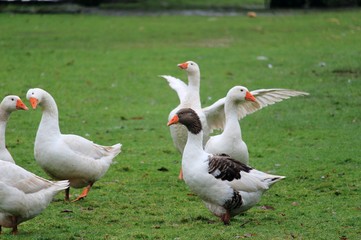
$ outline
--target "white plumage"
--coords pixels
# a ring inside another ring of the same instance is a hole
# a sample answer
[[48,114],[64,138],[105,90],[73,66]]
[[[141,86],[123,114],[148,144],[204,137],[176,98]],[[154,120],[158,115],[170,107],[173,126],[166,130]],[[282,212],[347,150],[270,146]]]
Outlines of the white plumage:
[[[160,76],[164,78],[168,81],[170,87],[177,93],[180,103],[176,108],[171,111],[168,117],[168,121],[179,110],[183,108],[192,108],[198,115],[201,121],[203,129],[203,145],[205,145],[214,129],[225,129],[226,119],[225,107],[226,97],[220,99],[211,105],[207,107],[202,108],[200,98],[200,70],[198,65],[192,61],[188,61],[177,66],[187,71],[188,79],[188,85],[181,80],[171,76],[165,75]],[[237,112],[237,119],[239,120],[245,117],[245,116],[265,107],[289,98],[295,96],[304,95],[308,95],[308,93],[287,89],[276,88],[272,89],[263,89],[255,90],[250,92],[256,99],[256,101],[245,101],[237,103],[237,107],[232,110]],[[187,140],[187,132],[185,127],[181,125],[182,126],[171,126],[170,130],[173,142],[178,151],[182,154]],[[244,159],[248,158],[245,153],[245,146],[243,146],[243,157]],[[181,171],[179,177],[182,178]],[[243,161],[248,162],[248,160]]]
[[42,212],[50,203],[53,197],[60,191],[68,188],[69,184],[68,180],[55,182],[49,181],[38,176],[10,162],[0,160],[0,233],[1,231],[1,226],[11,228],[13,234],[17,234],[17,226],[23,222],[33,218]]
[[15,163],[10,153],[6,147],[6,141],[5,136],[6,130],[6,126],[12,112],[18,110],[29,110],[26,106],[18,96],[13,95],[9,95],[4,98],[0,104],[0,159],[6,161],[10,162]]
[[204,152],[202,143],[203,137],[202,125],[195,111],[189,108],[179,110],[173,118],[167,123],[170,125],[180,123],[186,126],[188,131],[187,142],[182,157],[182,165],[184,181],[190,188],[195,193],[204,201],[206,206],[212,213],[221,218],[224,224],[229,224],[231,217],[247,210],[259,202],[263,193],[274,183],[284,178],[283,176],[271,175],[254,169],[226,155],[215,155]]
[[213,115],[218,116],[213,118],[219,127],[224,129],[221,134],[210,137],[205,146],[205,151],[209,153],[218,154],[226,154],[239,161],[247,165],[249,161],[249,155],[247,145],[243,140],[239,120],[246,116],[264,107],[294,96],[307,95],[309,93],[286,89],[263,89],[250,92],[248,89],[242,86],[235,86],[229,90],[225,98],[220,99],[213,107]]
[[[113,158],[117,156],[121,150],[121,144],[119,143],[112,146],[102,146],[94,143],[80,136],[71,134],[61,134],[58,119],[58,111],[56,103],[52,96],[47,92],[39,88],[28,89],[27,96],[34,110],[39,105],[43,110],[42,116],[36,136],[34,150],[34,155],[37,162],[50,177],[60,180],[69,179],[71,187],[79,188],[87,186],[76,200],[86,197],[92,185],[104,175],[112,162]],[[66,200],[69,200],[69,192],[66,190]]]

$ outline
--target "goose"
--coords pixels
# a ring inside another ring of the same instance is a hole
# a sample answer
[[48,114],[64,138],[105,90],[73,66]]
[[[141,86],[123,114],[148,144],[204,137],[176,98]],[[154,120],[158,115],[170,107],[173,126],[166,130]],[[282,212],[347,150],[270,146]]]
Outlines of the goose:
[[0,159],[3,160],[10,162],[15,163],[15,161],[6,147],[5,138],[6,126],[12,112],[18,110],[28,110],[27,106],[26,106],[18,96],[13,95],[9,95],[5,97],[4,98],[0,104]]
[[[203,112],[201,107],[200,94],[200,70],[198,64],[192,61],[189,61],[176,65],[180,68],[186,71],[188,76],[188,86],[182,81],[178,79],[171,76],[165,75],[161,75],[161,77],[165,78],[168,82],[171,87],[176,91],[180,100],[180,104],[169,113],[168,120],[170,120],[179,109],[184,108],[191,108],[195,110],[200,118],[202,122],[204,130],[204,144],[206,143],[209,132],[208,131],[206,118]],[[185,127],[181,125],[177,126],[171,126],[170,129],[171,135],[175,146],[181,154],[183,151],[186,143],[187,135],[187,131]]]
[[[216,128],[221,130],[225,128],[225,120],[226,118],[224,108],[226,97],[220,99],[213,103],[212,105],[202,108],[200,98],[200,70],[198,64],[193,61],[187,61],[178,65],[178,67],[186,71],[188,76],[188,85],[179,79],[168,75],[160,75],[165,79],[166,79],[170,87],[177,93],[180,103],[177,107],[172,110],[168,116],[168,121],[181,108],[193,108],[199,116],[203,127],[204,136],[203,143],[205,146],[211,134]],[[255,90],[250,92],[256,99],[256,101],[247,101],[239,104],[237,110],[238,120],[239,120],[252,113],[265,107],[292,97],[303,95],[308,95],[308,93],[289,89],[277,88],[273,88],[271,89],[263,89]],[[181,125],[182,126],[171,126],[170,131],[173,142],[178,151],[182,154],[187,140],[187,131],[185,127]],[[179,179],[182,179],[182,170],[180,169]]]
[[[44,90],[39,88],[33,88],[28,90],[26,97],[30,102],[33,109],[36,109],[38,105],[42,110],[42,116],[35,139],[34,150],[34,156],[36,161],[45,172],[51,177],[58,180],[63,180],[68,179],[70,182],[70,187],[77,188],[85,187],[81,194],[73,201],[77,201],[86,197],[94,183],[102,177],[107,171],[113,159],[120,153],[122,145],[119,143],[112,146],[103,146],[96,144],[89,140],[77,135],[71,134],[62,134],[59,127],[58,112],[57,104],[52,96]],[[65,192],[65,200],[69,202],[69,187]]]
[[224,123],[223,132],[218,135],[211,136],[205,146],[205,151],[214,154],[226,154],[235,159],[245,164],[249,164],[249,155],[247,146],[242,137],[241,128],[239,123],[239,119],[248,114],[262,107],[292,96],[307,95],[308,93],[299,91],[284,89],[275,89],[259,90],[250,92],[245,86],[235,86],[229,90],[225,98],[220,100],[221,104],[219,104],[219,111],[224,111]]
[[[259,202],[263,193],[269,189],[273,184],[285,178],[284,176],[271,175],[254,169],[224,154],[220,155],[210,154],[204,151],[202,142],[203,136],[202,124],[196,112],[190,108],[185,108],[178,111],[170,120],[167,125],[180,124],[184,125],[188,130],[187,142],[183,152],[182,159],[183,178],[188,187],[203,200],[206,206],[211,212],[222,220],[225,225],[229,225],[231,217],[235,216],[249,209]],[[263,176],[261,180],[260,175],[261,172]]]
[[6,161],[0,160],[0,208],[0,234],[1,232],[1,227],[12,228],[12,234],[15,235],[18,233],[18,225],[23,222],[32,219],[41,213],[50,203],[55,195],[60,191],[68,188],[69,184],[68,180],[55,182],[49,181],[34,174],[13,163]]
[[[179,79],[173,77],[168,75],[162,75],[160,76],[167,80],[171,88],[176,91],[180,100],[180,104],[169,113],[168,120],[181,108],[190,108],[194,109],[197,113],[202,123],[204,135],[203,144],[207,142],[210,131],[209,131],[206,117],[201,107],[200,94],[200,70],[198,64],[193,61],[187,61],[176,65],[180,68],[186,71],[188,76],[188,85]],[[182,154],[186,144],[187,136],[187,132],[186,128],[182,125],[175,125],[170,127],[170,131],[173,142],[178,151]],[[180,170],[179,179],[182,179],[182,170]]]

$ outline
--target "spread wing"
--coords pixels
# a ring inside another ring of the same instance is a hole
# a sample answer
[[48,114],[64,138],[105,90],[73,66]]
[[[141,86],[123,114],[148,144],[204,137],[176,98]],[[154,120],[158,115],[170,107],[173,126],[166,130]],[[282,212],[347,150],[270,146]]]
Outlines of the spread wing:
[[224,154],[220,155],[210,155],[209,158],[209,162],[208,173],[214,176],[215,178],[223,180],[232,181],[236,179],[240,179],[241,177],[241,171],[249,173],[252,168],[238,161],[233,159],[229,156]]
[[[256,102],[248,101],[242,101],[238,106],[238,119],[240,120],[246,116],[255,112],[265,107],[282,101],[291,97],[309,95],[309,93],[305,92],[287,89],[273,88],[275,89],[262,89],[251,91],[251,94],[256,98]],[[224,108],[225,98],[221,98],[209,107],[203,108],[203,110],[207,118],[208,127],[211,129],[223,129],[225,121],[225,117]]]
[[252,105],[246,108],[249,110],[242,112],[244,113],[239,114],[240,118],[240,119],[247,115],[252,113],[262,108],[275,103],[280,102],[291,97],[300,96],[305,96],[310,94],[306,92],[287,89],[273,88],[275,89],[262,89],[251,91],[251,94],[256,98],[258,105],[258,106],[254,104],[249,104],[255,102],[245,101],[246,103],[243,105]]
[[208,126],[211,129],[223,129],[225,122],[225,114],[224,110],[225,98],[222,98],[220,99],[211,105],[202,109],[206,117]]
[[174,90],[175,90],[180,100],[180,102],[183,100],[188,90],[188,86],[181,80],[171,76],[167,75],[163,75],[159,76],[162,77],[168,81],[170,87]]

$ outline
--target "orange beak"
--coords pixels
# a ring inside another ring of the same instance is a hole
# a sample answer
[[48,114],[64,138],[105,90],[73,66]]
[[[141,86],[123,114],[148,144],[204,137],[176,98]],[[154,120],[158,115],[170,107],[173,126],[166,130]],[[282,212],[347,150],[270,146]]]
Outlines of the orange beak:
[[186,62],[184,63],[178,64],[177,66],[182,69],[187,69],[188,67],[188,63]]
[[256,102],[256,98],[248,91],[247,90],[245,98],[246,100]]
[[30,98],[29,100],[33,109],[36,109],[38,102],[39,101],[35,98],[31,97]]
[[175,124],[179,122],[179,118],[178,115],[174,115],[174,117],[167,123],[167,127],[168,126]]
[[28,108],[19,98],[16,103],[16,109],[20,110],[20,109],[24,110],[28,110]]

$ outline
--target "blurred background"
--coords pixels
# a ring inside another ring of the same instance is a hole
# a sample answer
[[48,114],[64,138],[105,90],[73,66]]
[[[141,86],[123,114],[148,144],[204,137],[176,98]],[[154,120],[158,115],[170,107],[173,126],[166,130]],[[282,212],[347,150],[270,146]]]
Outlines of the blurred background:
[[361,4],[361,0],[225,0],[221,1],[217,0],[209,0],[205,1],[201,0],[0,0],[0,12],[13,11],[29,11],[34,13],[51,12],[69,12],[80,13],[84,11],[88,8],[94,8],[102,10],[132,10],[153,11],[176,10],[188,10],[192,9],[218,11],[228,11],[241,12],[245,10],[264,10],[264,11],[276,9],[319,9],[342,8],[346,8],[359,7]]

